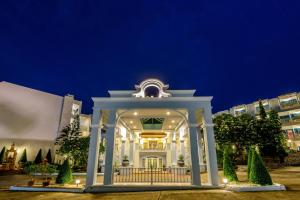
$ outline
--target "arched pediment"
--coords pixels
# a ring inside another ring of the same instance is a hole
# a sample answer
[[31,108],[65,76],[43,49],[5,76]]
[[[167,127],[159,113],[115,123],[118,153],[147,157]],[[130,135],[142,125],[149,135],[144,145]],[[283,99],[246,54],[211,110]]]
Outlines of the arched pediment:
[[[135,85],[136,91],[133,95],[134,97],[143,98],[147,97],[147,90],[148,89],[154,90],[152,89],[155,88],[158,90],[157,95],[156,95],[154,96],[160,98],[163,97],[168,97],[172,95],[166,91],[168,89],[169,85],[166,85],[161,81],[157,79],[146,79],[138,85]],[[149,97],[155,97],[151,96],[148,96]],[[155,90],[155,95],[156,93],[156,91]]]

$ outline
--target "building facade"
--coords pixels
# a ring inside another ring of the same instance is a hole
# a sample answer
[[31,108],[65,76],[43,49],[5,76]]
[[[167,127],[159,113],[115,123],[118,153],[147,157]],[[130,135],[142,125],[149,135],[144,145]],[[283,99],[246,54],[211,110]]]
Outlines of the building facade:
[[[218,185],[218,174],[211,108],[211,101],[212,97],[198,97],[194,96],[195,90],[168,90],[168,86],[156,79],[148,79],[136,86],[136,90],[118,91],[109,91],[110,97],[92,97],[94,103],[91,130],[86,185],[90,187],[100,184],[107,185],[116,185],[119,181],[135,183],[152,183],[157,181],[166,183],[173,182],[180,182],[184,180],[189,180],[188,184],[199,186],[201,184],[200,172],[207,170],[209,185]],[[100,164],[104,172],[103,182],[97,182],[97,172]],[[99,145],[101,141],[105,144],[106,148],[105,154],[99,156]]]
[[[292,149],[300,151],[300,93],[295,92],[292,93],[281,95],[275,98],[262,100],[263,105],[266,111],[274,110],[277,111],[282,123],[282,128],[285,132],[285,135],[287,139],[288,145]],[[259,101],[257,101],[252,103],[235,106],[227,110],[216,113],[215,116],[219,115],[223,113],[229,113],[235,116],[245,113],[250,114],[254,116],[259,116]]]
[[[44,157],[50,148],[52,155],[55,156],[55,150],[54,143],[60,132],[65,126],[71,122],[72,118],[75,114],[80,114],[82,103],[74,99],[73,95],[60,96],[40,91],[3,81],[4,82],[0,82],[0,148],[6,147],[8,150],[13,143],[17,152],[16,165],[21,156],[23,151],[26,149],[28,161],[33,161],[40,148]],[[83,115],[80,118],[83,124],[82,129],[87,136],[89,132],[90,121],[89,116]]]

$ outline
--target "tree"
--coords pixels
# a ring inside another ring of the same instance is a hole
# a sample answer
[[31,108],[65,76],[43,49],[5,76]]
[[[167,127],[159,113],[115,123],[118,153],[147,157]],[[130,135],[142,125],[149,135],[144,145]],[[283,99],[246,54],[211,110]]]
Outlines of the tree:
[[24,149],[24,150],[19,161],[19,163],[26,163],[27,161],[27,156],[26,149]]
[[4,161],[4,156],[6,149],[7,148],[3,147],[0,153],[0,163],[1,165]]
[[252,183],[262,185],[273,185],[271,177],[262,160],[261,156],[254,150],[252,152],[251,168],[250,170],[249,181]]
[[223,164],[223,169],[224,177],[227,178],[229,182],[238,181],[238,178],[234,168],[233,161],[230,154],[229,147],[225,147],[224,149]]
[[247,167],[247,176],[249,180],[251,167],[253,152],[253,148],[251,147],[249,147],[248,152]]
[[70,168],[69,161],[70,160],[66,159],[61,167],[60,167],[58,175],[56,179],[56,183],[58,184],[62,184],[69,183],[73,180],[71,166]]
[[51,149],[49,149],[47,154],[46,157],[48,163],[51,164],[52,162],[52,160]]
[[267,118],[267,114],[263,105],[262,101],[260,99],[259,102],[259,115],[261,120],[265,120]]
[[35,158],[34,162],[36,163],[34,164],[38,164],[42,163],[43,160],[42,155],[42,150],[41,148]]

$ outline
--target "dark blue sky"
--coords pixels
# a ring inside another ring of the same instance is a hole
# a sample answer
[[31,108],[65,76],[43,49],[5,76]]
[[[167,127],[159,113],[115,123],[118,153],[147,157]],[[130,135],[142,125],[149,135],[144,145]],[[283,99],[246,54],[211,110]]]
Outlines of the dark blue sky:
[[226,109],[236,104],[249,103],[260,98],[274,97],[283,93],[300,90],[300,0],[289,0],[215,1],[173,1],[155,0],[141,1],[58,0],[39,1],[33,0],[10,0],[0,2],[0,81],[3,80],[60,95],[71,93],[84,103],[83,108],[85,113],[91,112],[91,96],[107,96],[107,90],[130,89],[142,80],[149,77],[158,78],[169,84],[171,89],[197,89],[197,95],[214,95],[213,105],[214,112]]

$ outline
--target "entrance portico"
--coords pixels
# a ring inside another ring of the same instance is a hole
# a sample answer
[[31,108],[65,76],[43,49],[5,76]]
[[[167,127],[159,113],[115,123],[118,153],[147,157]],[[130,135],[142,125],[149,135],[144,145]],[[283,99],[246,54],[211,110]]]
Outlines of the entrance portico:
[[[96,97],[92,98],[94,102],[92,122],[92,127],[89,152],[86,186],[91,186],[96,184],[98,167],[99,150],[99,146],[101,138],[101,129],[105,129],[105,160],[103,185],[112,185],[119,180],[116,176],[124,176],[122,180],[139,183],[151,180],[151,184],[157,181],[167,183],[171,180],[176,181],[188,180],[191,185],[201,186],[200,172],[206,170],[208,175],[208,184],[215,186],[219,185],[215,145],[211,109],[211,101],[212,97],[198,97],[194,96],[195,90],[167,90],[169,86],[156,79],[149,79],[144,81],[136,87],[137,91],[109,91],[110,97]],[[129,160],[129,165],[124,165],[125,161]],[[153,178],[152,173],[154,173],[159,177]]]

